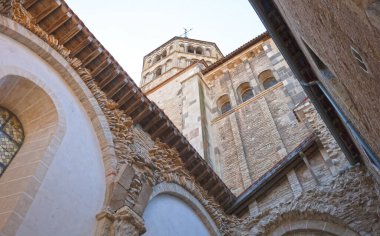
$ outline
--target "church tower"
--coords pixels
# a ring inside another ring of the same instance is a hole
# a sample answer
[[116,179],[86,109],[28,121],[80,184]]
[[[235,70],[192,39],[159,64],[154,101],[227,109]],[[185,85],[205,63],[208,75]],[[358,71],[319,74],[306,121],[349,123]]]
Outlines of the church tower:
[[143,64],[142,78],[140,84],[141,88],[146,91],[160,84],[190,65],[197,61],[202,61],[208,65],[213,63],[223,57],[223,55],[215,43],[181,37],[175,37],[162,45],[145,56]]
[[243,45],[224,57],[215,43],[179,37],[175,37],[145,56],[141,84],[142,91],[163,110],[201,156],[207,161],[223,180],[233,193],[238,194],[259,179],[277,163],[292,152],[299,145],[312,134],[312,130],[306,125],[303,111],[296,111],[297,106],[305,101],[306,96],[298,82],[273,41],[268,34],[264,33]]
[[144,57],[142,76],[140,85],[143,92],[165,112],[176,126],[185,136],[193,146],[203,157],[208,156],[205,147],[207,145],[205,129],[206,130],[204,113],[203,98],[202,78],[201,71],[210,65],[223,58],[223,55],[215,43],[182,37],[174,37]]

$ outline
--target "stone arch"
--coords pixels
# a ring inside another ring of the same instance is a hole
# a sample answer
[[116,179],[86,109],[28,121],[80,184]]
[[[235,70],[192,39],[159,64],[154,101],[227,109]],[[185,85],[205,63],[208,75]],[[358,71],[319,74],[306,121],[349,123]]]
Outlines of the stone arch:
[[154,72],[155,78],[156,78],[162,75],[163,70],[162,66],[158,66],[155,70]]
[[150,201],[158,196],[162,196],[167,195],[175,197],[182,201],[193,210],[195,214],[196,214],[207,229],[211,235],[220,235],[218,228],[213,220],[201,203],[189,192],[178,184],[172,183],[163,182],[154,186],[152,193],[146,206],[144,210],[145,213],[146,208],[149,204]]
[[243,102],[248,100],[254,96],[254,94],[252,88],[249,83],[250,82],[243,82],[238,86],[237,91],[238,94],[240,99],[240,102]]
[[[8,223],[2,228],[2,232],[9,233],[13,231],[12,224],[12,216],[17,215],[24,218],[43,180],[51,162],[60,145],[66,129],[65,117],[59,111],[61,106],[57,98],[47,92],[40,86],[33,82],[32,80],[36,81],[34,76],[31,75],[27,76],[30,80],[12,73],[4,76],[2,72],[0,75],[0,91],[7,91],[4,93],[0,93],[0,105],[13,112],[19,119],[23,126],[25,137],[24,142],[19,151],[15,156],[1,177],[0,182],[1,189],[7,189],[8,191],[1,193],[0,204],[7,204],[7,210],[11,214],[7,217],[2,216],[2,219]],[[23,186],[17,189],[12,187],[14,184]],[[23,207],[19,207],[21,202],[28,202]],[[14,204],[8,204],[3,202],[14,202]],[[13,197],[7,197],[3,195],[5,194]],[[0,67],[3,72],[4,68]],[[32,188],[27,186],[35,186]]]
[[277,82],[276,78],[274,76],[272,71],[270,70],[265,70],[259,74],[258,79],[260,83],[261,88],[264,90],[269,88],[276,84]]
[[[106,172],[103,177],[106,183],[105,188],[108,188],[108,184],[112,182],[115,177],[116,169],[116,157],[113,145],[112,135],[105,117],[99,105],[93,95],[80,76],[62,56],[45,42],[33,33],[6,17],[0,16],[0,27],[4,29],[0,35],[4,40],[12,40],[16,43],[22,44],[27,47],[21,50],[28,50],[35,53],[34,57],[39,57],[43,63],[48,64],[54,72],[57,77],[63,82],[80,104],[89,122],[93,128],[94,134],[97,139],[99,149],[102,154],[103,167]],[[63,110],[56,95],[45,84],[42,77],[34,75],[32,66],[24,63],[13,63],[21,66],[12,66],[4,65],[0,66],[0,78],[4,79],[11,78],[18,78],[23,81],[27,81],[44,91],[51,99],[52,103],[56,107],[57,115],[57,120],[56,135],[51,135],[51,143],[45,156],[45,161],[51,161],[55,151],[59,144],[65,134],[66,122],[65,117],[60,115]],[[12,234],[10,230],[17,230],[21,222],[19,218],[16,219],[10,215],[8,215],[13,222],[4,223],[1,232],[9,232],[6,234]],[[28,207],[32,202],[27,200],[22,206],[23,214],[27,213]],[[36,173],[43,177],[46,173],[46,165],[44,169],[38,168]],[[103,203],[105,207],[109,199],[109,195],[103,193]],[[36,185],[28,185],[28,190],[38,188]],[[20,151],[15,158],[22,154]]]
[[203,48],[199,46],[195,48],[195,53],[199,55],[203,55]]
[[194,54],[195,53],[195,49],[194,46],[190,45],[188,45],[187,50],[188,53],[190,53]]
[[288,212],[281,217],[281,220],[276,220],[278,221],[274,224],[275,226],[271,231],[268,235],[278,236],[283,235],[283,236],[296,235],[316,235],[339,236],[343,235],[352,236],[359,236],[359,234],[351,229],[338,219],[328,214],[323,214],[311,212]]
[[161,59],[165,58],[167,56],[167,52],[165,49],[161,54]]
[[155,55],[157,56],[154,56],[153,64],[161,60],[161,56],[159,55]]
[[218,108],[220,114],[223,114],[229,111],[230,109],[231,111],[231,103],[227,94],[225,94],[221,96],[217,99],[216,104]]

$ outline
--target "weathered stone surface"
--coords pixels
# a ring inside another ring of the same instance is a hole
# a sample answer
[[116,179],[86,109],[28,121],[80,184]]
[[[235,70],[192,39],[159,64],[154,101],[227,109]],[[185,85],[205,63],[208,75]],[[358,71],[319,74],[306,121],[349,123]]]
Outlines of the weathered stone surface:
[[380,203],[379,195],[374,187],[376,185],[371,177],[366,170],[361,167],[353,167],[338,175],[329,185],[317,187],[302,193],[301,195],[294,200],[282,203],[277,206],[264,211],[255,215],[250,216],[244,220],[244,223],[236,227],[232,230],[234,235],[268,235],[280,225],[285,222],[289,222],[303,220],[321,220],[324,222],[342,225],[362,235],[378,235],[380,232],[380,218],[378,214]]
[[[380,76],[379,64],[380,58],[380,32],[376,23],[379,19],[379,15],[371,15],[371,11],[378,9],[379,1],[360,0],[327,2],[323,0],[315,0],[299,1],[295,0],[287,1],[273,0],[290,29],[295,36],[301,48],[313,67],[319,79],[331,94],[334,100],[378,156],[380,156],[380,146],[377,142],[380,140],[379,101],[378,93],[380,86],[377,80]],[[311,49],[334,76],[327,79],[316,66],[316,60],[311,57]],[[368,166],[380,182],[380,172],[374,168],[367,158],[364,158]],[[354,55],[352,49],[358,52],[367,70],[361,67]]]

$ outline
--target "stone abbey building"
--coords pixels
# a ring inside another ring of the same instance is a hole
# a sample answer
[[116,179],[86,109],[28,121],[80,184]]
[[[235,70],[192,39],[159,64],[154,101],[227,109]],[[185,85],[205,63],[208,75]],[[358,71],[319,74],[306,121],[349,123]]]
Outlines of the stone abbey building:
[[[380,235],[380,209],[378,171],[376,164],[377,142],[375,131],[357,136],[349,123],[319,90],[301,80],[308,73],[315,73],[293,40],[280,41],[291,32],[281,15],[293,20],[292,10],[302,9],[301,3],[292,9],[275,1],[251,1],[271,33],[264,33],[224,57],[215,43],[176,36],[145,56],[140,88],[63,0],[0,0],[0,236],[27,235],[81,235],[152,235],[156,236],[233,235]],[[359,126],[350,120],[355,127],[378,124],[373,118],[374,110]],[[371,60],[362,56],[363,64],[376,73]],[[340,73],[322,70],[324,74],[340,77]],[[319,51],[311,51],[310,57],[316,59]],[[363,135],[370,145],[360,140]],[[376,21],[376,14],[367,19]],[[334,95],[346,90],[336,89]]]

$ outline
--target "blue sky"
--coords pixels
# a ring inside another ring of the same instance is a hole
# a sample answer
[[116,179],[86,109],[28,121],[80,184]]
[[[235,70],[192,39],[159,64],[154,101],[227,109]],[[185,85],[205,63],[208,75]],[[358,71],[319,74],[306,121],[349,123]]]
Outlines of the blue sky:
[[183,27],[194,29],[188,34],[191,38],[215,42],[225,55],[266,30],[265,29],[247,0],[128,0],[66,0],[67,3],[104,46],[108,50],[135,81],[139,84],[142,67],[142,60],[144,56],[171,38],[183,34]]

